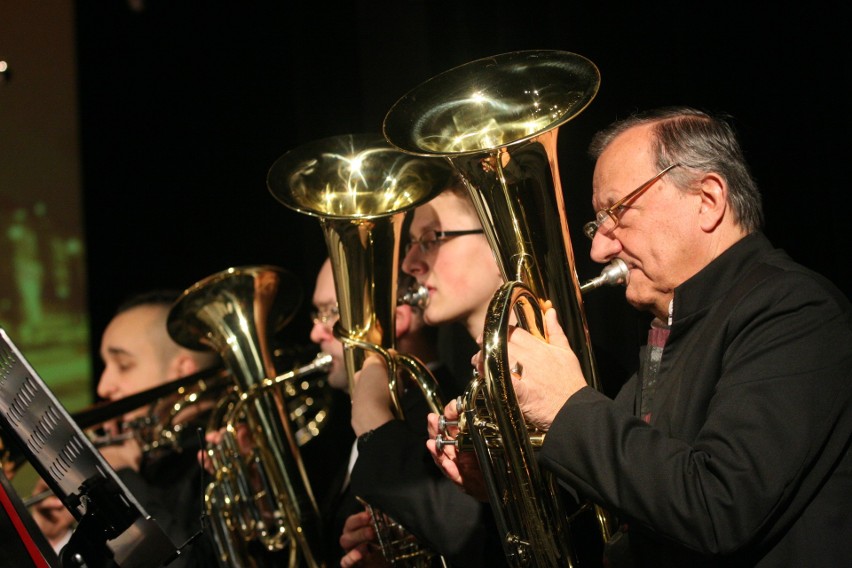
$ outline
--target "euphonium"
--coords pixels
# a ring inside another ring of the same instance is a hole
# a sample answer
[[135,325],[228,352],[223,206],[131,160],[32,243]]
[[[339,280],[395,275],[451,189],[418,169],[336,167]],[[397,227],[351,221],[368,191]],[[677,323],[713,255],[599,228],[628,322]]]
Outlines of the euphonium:
[[[340,316],[333,332],[344,344],[344,361],[352,388],[354,375],[362,366],[368,351],[383,356],[389,368],[389,390],[396,417],[403,418],[398,398],[400,389],[397,380],[400,370],[412,377],[434,413],[443,408],[434,378],[425,366],[414,357],[392,352],[395,345],[395,316],[401,232],[405,213],[435,196],[446,186],[452,172],[445,162],[414,157],[394,149],[380,135],[363,134],[334,137],[306,144],[285,154],[274,163],[268,175],[268,186],[272,194],[287,207],[319,219],[331,260]],[[433,553],[420,545],[407,532],[390,542],[380,539],[385,558],[396,566],[425,566]],[[387,532],[383,514],[373,510],[373,519],[380,537]]]
[[[385,117],[384,134],[393,145],[415,155],[447,158],[464,179],[506,282],[490,302],[483,338],[484,375],[474,379],[460,402],[459,433],[455,441],[461,450],[475,450],[487,484],[507,558],[513,566],[573,566],[577,561],[570,517],[587,508],[584,504],[571,511],[551,474],[538,468],[534,454],[545,434],[526,425],[512,387],[506,340],[510,315],[516,316],[519,325],[544,338],[542,302],[551,300],[590,385],[599,387],[576,274],[557,165],[557,128],[581,112],[596,95],[601,77],[594,63],[576,54],[554,51],[522,51],[477,60],[434,77],[398,100]],[[611,524],[604,510],[594,507],[601,538],[608,539]]]
[[[301,290],[294,276],[282,269],[270,266],[252,266],[225,270],[202,280],[187,289],[173,306],[168,319],[168,331],[176,342],[190,348],[214,348],[234,378],[236,397],[225,397],[211,418],[211,428],[227,428],[223,442],[229,453],[218,462],[214,488],[207,491],[207,505],[212,517],[222,514],[214,536],[224,566],[262,567],[266,566],[321,567],[321,526],[318,509],[300,456],[295,429],[289,416],[285,389],[269,387],[283,383],[275,369],[271,339],[294,315],[302,300]],[[234,420],[245,420],[251,440],[251,453],[243,462],[245,452],[237,445]],[[234,469],[222,472],[221,467]]]
[[[262,543],[275,549],[277,535],[268,531],[269,517],[275,515],[276,505],[270,498],[260,454],[256,452],[246,453],[240,441],[240,424],[245,419],[246,409],[260,396],[271,389],[282,389],[289,402],[290,416],[295,426],[304,416],[296,419],[298,412],[314,405],[312,397],[299,395],[312,383],[311,376],[326,373],[331,365],[331,355],[321,353],[311,362],[294,370],[254,385],[249,391],[220,399],[210,418],[207,432],[221,432],[220,440],[208,444],[207,453],[213,472],[213,480],[205,490],[205,503],[212,522],[213,538],[223,567],[230,567],[238,561],[241,566],[250,565],[247,559],[252,559],[258,552],[251,549],[252,543]],[[297,442],[310,441],[321,422],[316,421],[326,412],[324,408],[318,410],[308,424],[295,430]],[[281,565],[270,557],[268,562],[272,566]],[[291,558],[289,565],[294,566],[297,559]]]

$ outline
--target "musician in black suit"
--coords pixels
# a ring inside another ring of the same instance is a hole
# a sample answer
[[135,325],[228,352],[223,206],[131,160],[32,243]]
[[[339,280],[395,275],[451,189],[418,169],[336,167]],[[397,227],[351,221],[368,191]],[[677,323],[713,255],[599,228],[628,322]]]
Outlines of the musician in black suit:
[[[350,473],[357,454],[357,447],[353,446],[355,434],[347,423],[348,432],[338,431],[331,434],[335,436],[335,450],[325,455],[322,466],[336,471],[332,482],[323,489],[319,498],[325,533],[326,562],[329,567],[338,565],[344,552],[338,543],[345,521],[350,515],[364,511],[364,505],[358,500],[350,485]],[[329,384],[339,392],[348,394],[349,381],[343,362],[343,344],[334,336],[333,327],[338,317],[338,312],[331,261],[326,259],[318,274],[312,300],[314,307],[311,340],[319,345],[322,351],[332,356],[332,365],[327,378]],[[451,375],[444,366],[433,363],[437,359],[436,336],[437,329],[425,325],[418,309],[401,303],[397,308],[395,317],[397,349],[403,353],[413,355],[430,364],[430,368],[441,386],[449,383]],[[424,424],[427,409],[415,385],[409,385],[400,399],[406,416],[411,416],[411,424]],[[312,485],[318,471],[319,463],[309,464]],[[399,281],[399,287],[402,291],[408,286],[404,276]],[[339,422],[341,416],[334,418]],[[350,416],[348,408],[345,413]]]
[[[331,262],[327,258],[319,269],[312,298],[313,308],[312,314],[313,326],[310,333],[310,340],[319,346],[321,352],[332,356],[332,361],[326,380],[335,392],[335,397],[346,398],[341,404],[335,406],[336,415],[332,417],[333,431],[324,430],[320,438],[326,440],[323,455],[305,456],[306,469],[317,499],[322,520],[324,561],[329,568],[337,565],[342,554],[337,540],[345,517],[363,508],[348,492],[349,482],[350,454],[355,437],[350,425],[350,404],[348,394],[349,383],[343,359],[343,344],[334,336],[333,327],[338,319],[338,307]],[[322,487],[316,487],[320,475],[330,481]],[[331,443],[335,446],[328,450]]]
[[[426,449],[426,406],[420,397],[419,408],[408,409],[405,421],[395,419],[390,407],[385,361],[370,356],[356,378],[356,385],[352,397],[352,419],[359,454],[351,475],[352,491],[398,522],[452,566],[465,567],[491,567],[505,564],[502,548],[497,541],[490,506],[462,493],[438,471]],[[458,182],[426,204],[416,208],[409,230],[410,240],[405,248],[402,269],[429,290],[429,301],[423,311],[423,320],[428,325],[462,324],[470,335],[471,356],[475,349],[474,338],[481,334],[489,301],[502,282],[502,278],[466,189]],[[373,540],[376,536],[367,513],[358,513],[347,520],[341,542],[347,553],[341,564],[345,567],[367,562],[374,553]],[[471,375],[445,378],[441,381],[443,401],[448,401],[462,393]],[[408,396],[418,405],[416,388],[409,387]]]
[[[97,389],[98,395],[107,400],[118,400],[193,373],[219,365],[218,356],[211,352],[194,351],[176,344],[168,334],[166,323],[169,312],[180,291],[155,290],[131,297],[120,306],[102,334],[100,354],[105,365]],[[101,453],[146,512],[151,515],[178,548],[202,530],[202,474],[197,459],[200,444],[193,425],[204,428],[207,419],[198,407],[187,409],[189,413],[174,418],[189,435],[180,441],[178,447],[143,453],[142,441],[133,436],[126,437],[117,436],[115,443],[100,448]],[[49,497],[33,509],[33,516],[40,528],[54,542],[74,522],[69,513],[63,514],[57,509],[63,506],[56,497]],[[217,560],[211,541],[203,534],[184,550],[169,566],[183,568],[216,566]],[[130,412],[116,421],[128,424],[146,415],[150,410],[145,407]],[[108,426],[108,433],[120,434],[119,424]]]
[[[635,567],[713,567],[848,566],[852,561],[852,508],[852,307],[842,292],[828,280],[798,264],[762,234],[763,214],[760,194],[730,120],[687,107],[655,109],[615,123],[594,137],[590,149],[596,159],[593,199],[597,217],[584,226],[595,262],[625,261],[631,271],[624,296],[630,305],[654,315],[639,369],[612,400],[589,386],[552,309],[545,314],[550,340],[543,342],[519,327],[507,333],[510,364],[520,363],[512,382],[525,420],[548,433],[536,458],[563,482],[619,516],[622,524],[613,550]],[[452,446],[440,451],[432,444],[434,457],[459,484],[474,480],[480,473],[456,462]],[[437,434],[438,416],[432,416],[429,429]],[[447,405],[444,415],[453,418],[456,405]]]

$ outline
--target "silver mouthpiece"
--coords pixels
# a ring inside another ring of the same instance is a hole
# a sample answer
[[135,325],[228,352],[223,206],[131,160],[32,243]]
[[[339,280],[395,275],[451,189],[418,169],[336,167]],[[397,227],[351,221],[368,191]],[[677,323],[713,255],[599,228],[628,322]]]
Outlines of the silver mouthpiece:
[[582,294],[605,285],[622,285],[626,286],[629,279],[629,271],[625,262],[622,259],[616,258],[606,265],[599,276],[589,280],[581,285],[580,290]]
[[428,289],[424,286],[413,287],[397,300],[399,304],[406,304],[423,310],[428,305],[429,295]]

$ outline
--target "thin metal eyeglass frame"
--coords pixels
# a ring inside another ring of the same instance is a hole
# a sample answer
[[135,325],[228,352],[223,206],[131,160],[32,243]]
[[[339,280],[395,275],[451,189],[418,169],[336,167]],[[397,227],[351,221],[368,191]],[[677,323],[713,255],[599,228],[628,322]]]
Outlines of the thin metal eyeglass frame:
[[411,239],[404,245],[404,254],[407,256],[413,246],[417,245],[420,249],[421,254],[428,254],[433,246],[444,242],[455,237],[484,233],[484,229],[472,229],[470,230],[444,231],[428,231],[435,233],[435,238],[427,241],[420,239]]
[[311,320],[314,325],[320,324],[330,328],[334,325],[339,318],[339,309],[337,304],[321,310],[312,310],[310,313]]
[[593,240],[599,229],[607,219],[613,220],[613,227],[606,232],[612,231],[619,226],[619,215],[615,212],[628,206],[652,186],[670,170],[680,165],[679,162],[666,167],[648,180],[606,209],[599,210],[596,214],[596,219],[587,223],[583,227],[583,231],[586,237]]

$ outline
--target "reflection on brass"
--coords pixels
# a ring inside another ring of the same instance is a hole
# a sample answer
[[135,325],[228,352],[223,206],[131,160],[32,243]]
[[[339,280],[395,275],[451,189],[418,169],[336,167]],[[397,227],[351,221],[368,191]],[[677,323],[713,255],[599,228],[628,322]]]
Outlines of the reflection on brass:
[[214,480],[207,488],[205,502],[213,524],[213,538],[223,566],[264,566],[271,552],[284,559],[275,564],[291,568],[322,566],[320,517],[298,448],[293,402],[290,398],[309,375],[328,367],[328,358],[279,376],[276,371],[271,338],[292,319],[302,300],[302,292],[295,275],[275,266],[251,266],[225,270],[202,280],[186,290],[172,307],[168,320],[168,332],[177,343],[189,348],[211,348],[219,353],[233,380],[233,391],[219,400],[211,415],[207,432],[221,434],[220,441],[209,446],[206,452],[214,467]]
[[[451,179],[452,170],[445,161],[413,156],[398,151],[379,135],[360,134],[333,137],[300,146],[279,158],[271,168],[267,180],[270,191],[284,206],[319,219],[332,265],[340,317],[333,331],[344,345],[344,361],[352,390],[355,373],[362,367],[366,355],[372,352],[385,358],[389,371],[389,391],[396,418],[404,418],[398,395],[405,386],[402,379],[411,378],[423,395],[433,412],[440,413],[443,407],[437,393],[437,384],[426,366],[415,357],[395,352],[395,311],[398,300],[416,303],[421,301],[419,294],[406,291],[398,299],[397,288],[402,224],[406,213],[441,192]],[[385,560],[395,566],[428,567],[436,554],[412,538],[411,534],[374,507],[369,507],[378,535],[396,535],[380,541]]]
[[[573,53],[543,50],[514,52],[478,60],[440,74],[419,86],[396,102],[385,117],[384,134],[391,144],[414,155],[446,158],[464,179],[505,280],[489,306],[483,337],[484,375],[475,377],[460,401],[459,431],[455,439],[438,438],[439,444],[455,443],[461,451],[475,451],[482,469],[509,563],[514,566],[576,566],[577,558],[569,517],[575,513],[564,500],[552,475],[538,467],[534,453],[546,434],[526,424],[512,387],[506,340],[510,317],[537,336],[546,337],[541,302],[551,301],[591,386],[599,387],[575,269],[557,163],[557,129],[583,111],[596,94],[601,80],[597,67],[587,59]],[[596,506],[602,539],[608,539],[612,521]],[[588,507],[578,504],[577,512]]]

